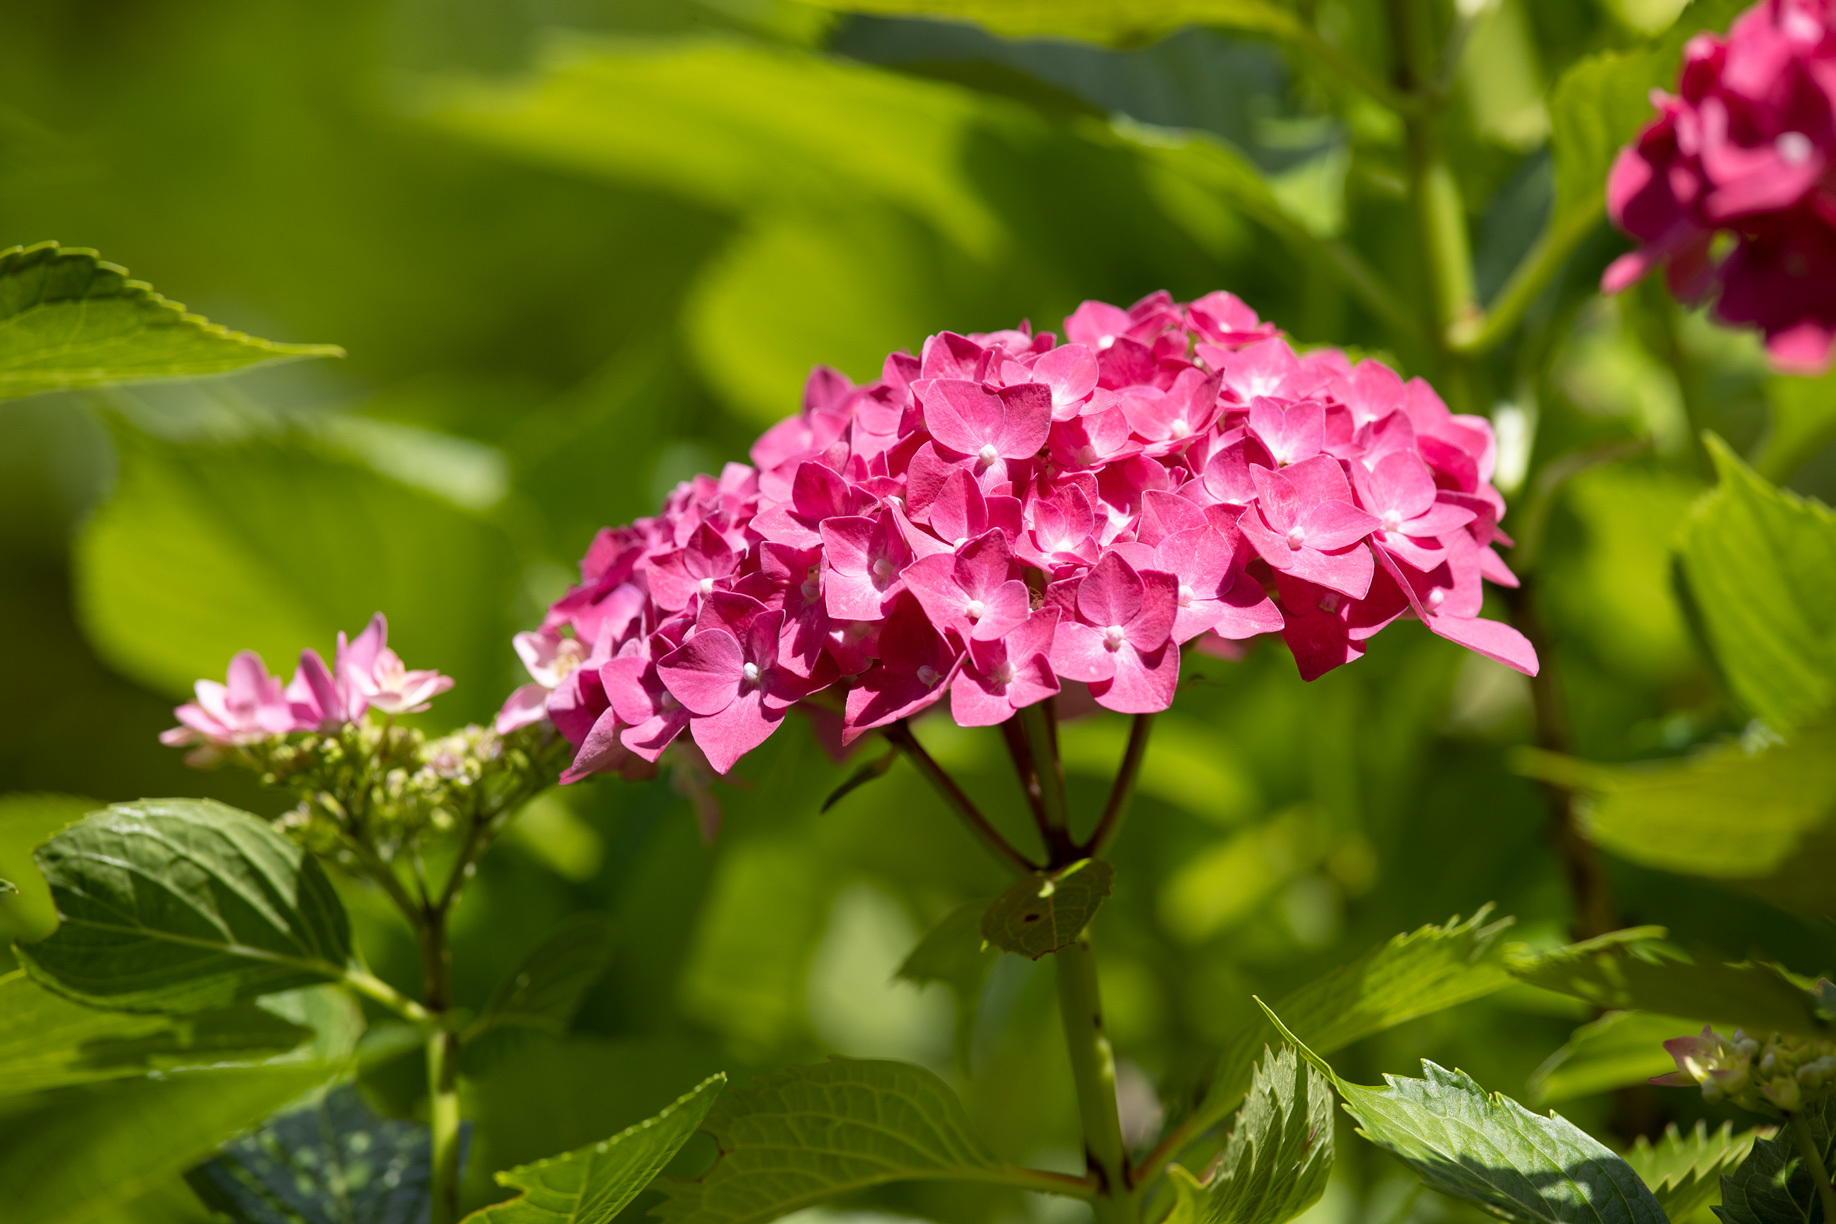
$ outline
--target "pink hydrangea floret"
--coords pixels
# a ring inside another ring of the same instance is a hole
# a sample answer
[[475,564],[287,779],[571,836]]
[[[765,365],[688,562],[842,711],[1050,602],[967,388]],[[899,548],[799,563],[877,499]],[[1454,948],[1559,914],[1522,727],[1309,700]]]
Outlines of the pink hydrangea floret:
[[1715,314],[1726,323],[1759,327],[1776,366],[1804,374],[1827,369],[1836,337],[1836,40],[1836,0],[1764,0],[1735,19],[1726,37],[1700,33],[1687,42],[1676,94],[1652,93],[1658,115],[1616,159],[1606,189],[1611,220],[1641,245],[1608,267],[1602,289],[1615,293],[1663,265],[1671,292],[1690,302],[1715,298]]
[[826,367],[809,376],[801,412],[766,430],[745,464],[679,484],[656,516],[598,533],[580,564],[581,579],[517,645],[533,677],[499,713],[500,730],[546,717],[580,750],[568,778],[653,762],[685,734],[721,774],[774,732],[791,709],[819,707],[822,728],[838,717],[843,743],[943,701],[962,726],[995,724],[1065,688],[1114,711],[1149,714],[1172,703],[1185,646],[1229,654],[1229,643],[1280,633],[1307,680],[1361,656],[1371,635],[1403,615],[1498,662],[1534,674],[1532,647],[1508,625],[1479,618],[1482,579],[1516,585],[1497,552],[1504,501],[1490,483],[1496,448],[1487,420],[1452,414],[1428,385],[1326,348],[1302,354],[1226,292],[1182,304],[1159,292],[1126,309],[1088,301],[1065,322],[1065,341],[1029,330],[929,337],[918,354],[889,355],[877,380],[860,387]]

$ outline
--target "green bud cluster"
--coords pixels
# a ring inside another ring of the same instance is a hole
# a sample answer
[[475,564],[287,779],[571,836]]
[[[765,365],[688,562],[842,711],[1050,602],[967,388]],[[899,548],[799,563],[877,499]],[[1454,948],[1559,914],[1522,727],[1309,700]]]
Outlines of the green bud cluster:
[[1753,1036],[1738,1028],[1726,1036],[1705,1027],[1701,1035],[1665,1043],[1680,1067],[1676,1079],[1700,1084],[1705,1101],[1727,1101],[1761,1113],[1793,1113],[1836,1089],[1836,1042],[1776,1033]]

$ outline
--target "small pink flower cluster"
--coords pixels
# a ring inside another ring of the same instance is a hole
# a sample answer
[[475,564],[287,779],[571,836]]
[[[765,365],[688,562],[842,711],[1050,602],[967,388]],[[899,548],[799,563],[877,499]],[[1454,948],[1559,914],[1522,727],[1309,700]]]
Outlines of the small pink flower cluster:
[[[1687,43],[1676,97],[1653,91],[1659,114],[1616,159],[1607,186],[1608,211],[1616,225],[1643,244],[1608,267],[1602,290],[1616,293],[1664,263],[1671,292],[1690,302],[1717,295],[1716,315],[1725,322],[1759,326],[1776,365],[1796,372],[1814,372],[1827,367],[1836,337],[1836,183],[1830,175],[1836,148],[1836,0],[1763,0],[1736,19],[1726,38],[1700,33]],[[1717,260],[1714,238],[1723,231],[1734,236],[1730,251]]]
[[504,706],[500,732],[547,716],[580,751],[568,778],[653,761],[686,730],[720,773],[770,735],[791,707],[824,689],[840,689],[843,743],[948,697],[957,723],[989,726],[1077,681],[1112,711],[1158,712],[1173,700],[1182,648],[1281,632],[1308,679],[1359,656],[1376,630],[1410,611],[1435,632],[1526,672],[1537,666],[1530,645],[1510,627],[1480,618],[1481,578],[1516,584],[1492,548],[1504,502],[1490,484],[1495,442],[1485,419],[1452,415],[1427,384],[1329,349],[1299,355],[1239,300],[1222,292],[1182,305],[1160,292],[1126,309],[1089,301],[1065,322],[1066,343],[1028,330],[929,337],[920,356],[892,354],[879,380],[858,388],[830,369],[811,373],[801,412],[766,431],[745,464],[678,485],[659,516],[599,533],[581,564],[582,582],[553,605],[540,631],[516,640],[533,679]]
[[224,684],[202,679],[195,683],[195,700],[174,710],[181,725],[161,734],[161,742],[174,746],[201,745],[206,752],[292,732],[330,732],[361,719],[371,707],[390,714],[424,711],[431,698],[452,688],[453,680],[432,670],[408,670],[387,644],[387,622],[380,611],[354,641],[340,631],[333,663],[329,668],[316,650],[303,650],[293,681],[284,687],[255,652],[244,650],[232,657]]

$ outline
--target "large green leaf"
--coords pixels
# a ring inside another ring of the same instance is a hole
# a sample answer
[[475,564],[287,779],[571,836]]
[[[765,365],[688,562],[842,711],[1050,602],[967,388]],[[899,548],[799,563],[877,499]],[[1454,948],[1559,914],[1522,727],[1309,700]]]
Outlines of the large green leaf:
[[1316,1202],[1325,1189],[1333,1161],[1332,1089],[1326,1077],[1300,1057],[1292,1045],[1266,1051],[1215,1171],[1205,1184],[1176,1164],[1168,1170],[1178,1199],[1165,1224],[1283,1224]]
[[180,1067],[260,1061],[292,1049],[313,1036],[312,1031],[253,1004],[176,1017],[101,1010],[68,1001],[37,986],[22,971],[0,977],[0,1099],[70,1084],[136,1076]]
[[350,928],[342,905],[318,863],[261,819],[211,800],[176,799],[112,805],[53,837],[36,854],[61,918],[57,932],[40,943],[18,946],[18,955],[37,982],[81,1003],[133,1011],[200,1011],[276,991],[340,978],[350,954]]
[[936,1075],[919,1067],[888,1061],[833,1058],[829,1062],[756,1079],[750,1086],[730,1090],[709,1115],[705,1126],[719,1145],[720,1157],[700,1180],[662,1183],[667,1199],[657,1210],[658,1218],[671,1224],[750,1224],[767,1221],[837,1196],[890,1182],[915,1179],[1004,1180],[1002,1168],[984,1141],[973,1132],[960,1101]]
[[260,339],[213,324],[158,294],[147,283],[129,279],[126,269],[100,260],[95,251],[47,242],[0,251],[0,398],[23,396],[51,390],[218,374],[273,360],[344,355],[333,345],[282,344]]
[[524,1195],[507,1203],[485,1208],[468,1217],[468,1224],[606,1224],[647,1187],[702,1124],[727,1081],[724,1074],[716,1074],[654,1116],[602,1142],[572,1152],[496,1174],[500,1184],[522,1190]]
[[1075,38],[1116,45],[1144,44],[1186,26],[1208,25],[1279,34],[1301,30],[1301,20],[1290,5],[1279,0],[1013,0],[813,0],[818,6],[837,10],[892,15],[925,16],[972,21],[996,33],[1016,38],[1031,37]]
[[1677,549],[1706,637],[1736,698],[1780,731],[1803,723],[1829,708],[1836,691],[1836,514],[1824,505],[1770,485],[1750,469],[1721,440],[1711,437],[1708,445],[1721,481],[1717,489],[1700,502],[1681,530]]
[[1531,984],[1577,997],[1603,1009],[1636,1009],[1672,1016],[1693,1016],[1714,1024],[1735,1025],[1758,1031],[1827,1038],[1832,1030],[1818,1016],[1814,998],[1771,965],[1748,962],[1732,964],[1711,959],[1697,960],[1661,940],[1662,928],[1635,928],[1546,952],[1513,956],[1510,971]]
[[491,522],[296,439],[221,446],[165,446],[123,429],[119,489],[92,517],[74,551],[79,619],[98,652],[119,670],[157,690],[182,696],[197,677],[219,677],[236,648],[254,649],[281,672],[308,646],[328,654],[337,631],[356,632],[379,608],[389,615],[390,645],[412,666],[435,667],[458,678],[458,689],[438,703],[443,718],[487,718],[509,688],[509,613],[521,570],[504,532]]
[[612,935],[603,917],[584,913],[567,922],[536,947],[495,992],[465,1035],[468,1041],[496,1028],[520,1028],[564,1035],[586,993],[604,973],[612,953]]
[[[1524,1224],[1669,1224],[1654,1197],[1626,1162],[1588,1134],[1554,1113],[1539,1116],[1501,1094],[1489,1093],[1467,1075],[1423,1060],[1423,1080],[1387,1075],[1382,1088],[1344,1082],[1317,1054],[1302,1047],[1302,1054],[1333,1081],[1364,1136],[1409,1164],[1430,1188],[1476,1204],[1495,1215]],[[1272,1011],[1269,1018],[1291,1038]]]
[[[1427,925],[1394,938],[1282,998],[1275,1009],[1312,1049],[1329,1054],[1371,1034],[1413,1019],[1491,994],[1512,982],[1500,936],[1515,920],[1508,917],[1489,922],[1491,907],[1485,906],[1465,921],[1456,916],[1443,925]],[[1257,1049],[1280,1041],[1278,1030],[1263,1017],[1236,1036],[1226,1049],[1204,1105],[1206,1115],[1221,1118],[1247,1089]]]
[[44,938],[56,928],[56,916],[48,888],[39,873],[33,860],[33,850],[58,830],[101,806],[100,802],[76,796],[49,794],[19,794],[0,796],[0,873],[15,886],[16,892],[0,900],[0,940]]
[[[1769,1138],[1758,1138],[1746,1159],[1731,1173],[1722,1176],[1722,1202],[1715,1212],[1725,1224],[1827,1224],[1813,1177],[1790,1125]],[[1828,1096],[1803,1108],[1800,1115],[1826,1170],[1836,1166],[1836,1097]]]
[[1053,872],[1036,873],[1016,881],[991,904],[981,919],[980,930],[989,944],[1034,960],[1072,944],[1079,937],[1111,890],[1115,869],[1104,860],[1084,859]]
[[1568,1042],[1559,1048],[1533,1072],[1527,1085],[1531,1104],[1544,1105],[1642,1083],[1673,1070],[1675,1064],[1662,1045],[1667,1039],[1699,1033],[1702,1023],[1639,1011],[1612,1011],[1576,1029]]
[[1787,741],[1717,747],[1691,757],[1626,766],[1593,764],[1534,750],[1521,750],[1513,761],[1521,771],[1583,795],[1582,827],[1589,839],[1623,858],[1663,870],[1716,878],[1757,878],[1774,874],[1803,852],[1806,834],[1827,824],[1836,810],[1836,725],[1825,724],[1790,733]]
[[262,1066],[178,1070],[165,1075],[75,1086],[10,1100],[0,1112],[0,1199],[7,1224],[79,1224],[162,1184],[212,1154],[219,1145],[329,1078],[336,1069],[319,1062]]
[[1705,1122],[1700,1119],[1686,1136],[1671,1122],[1656,1144],[1640,1135],[1624,1158],[1649,1188],[1671,1221],[1684,1221],[1705,1206],[1719,1201],[1723,1175],[1735,1169],[1747,1156],[1758,1139],[1774,1134],[1773,1128],[1756,1128],[1735,1135],[1731,1122],[1724,1122],[1718,1130],[1710,1133]]
[[205,1204],[239,1224],[407,1224],[427,1218],[430,1203],[431,1145],[428,1127],[411,1121],[378,1117],[363,1101],[355,1087],[346,1083],[327,1091],[310,1103],[268,1118],[259,1128],[224,1145],[216,1156],[188,1172],[185,1179]]

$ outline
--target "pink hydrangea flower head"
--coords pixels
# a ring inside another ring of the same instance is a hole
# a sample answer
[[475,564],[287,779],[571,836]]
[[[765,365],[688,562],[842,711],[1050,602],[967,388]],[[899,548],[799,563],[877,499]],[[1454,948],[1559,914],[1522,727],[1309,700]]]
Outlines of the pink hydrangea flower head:
[[[1716,314],[1723,322],[1760,328],[1775,365],[1795,373],[1827,369],[1836,335],[1836,188],[1829,171],[1836,156],[1836,9],[1826,0],[1762,0],[1735,19],[1726,36],[1700,34],[1686,44],[1676,95],[1653,94],[1657,115],[1616,158],[1607,182],[1607,208],[1614,223],[1640,245],[1606,269],[1602,290],[1615,293],[1662,266],[1672,293],[1691,302],[1714,297]],[[1732,237],[1731,249],[1717,260],[1713,244],[1718,233]]]

